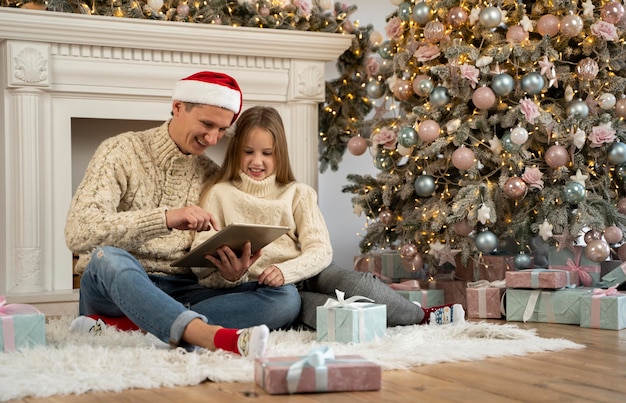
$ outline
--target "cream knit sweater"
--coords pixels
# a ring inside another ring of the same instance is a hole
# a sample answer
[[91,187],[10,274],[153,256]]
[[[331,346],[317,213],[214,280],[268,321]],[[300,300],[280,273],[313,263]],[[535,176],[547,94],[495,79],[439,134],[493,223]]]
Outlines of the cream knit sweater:
[[[289,226],[292,230],[264,248],[262,255],[243,278],[236,282],[228,282],[214,269],[193,269],[200,278],[200,284],[211,288],[231,287],[246,281],[256,280],[262,271],[270,265],[274,265],[280,269],[287,285],[315,276],[332,262],[332,249],[329,235],[324,218],[317,204],[317,194],[309,185],[294,182],[286,185],[276,185],[275,174],[261,181],[256,181],[241,172],[240,179],[230,182],[221,182],[211,187],[206,203],[202,207],[215,215],[218,223],[223,227],[232,223],[252,223]],[[213,235],[216,231],[208,231],[196,234],[193,245],[198,245]]]
[[80,255],[75,271],[80,274],[88,263],[90,251],[99,246],[115,246],[131,252],[149,273],[190,273],[189,269],[170,267],[170,263],[184,254],[190,248],[193,238],[192,231],[169,230],[166,225],[165,210],[198,203],[200,185],[217,171],[218,166],[206,156],[184,155],[168,134],[168,121],[159,127],[140,132],[126,132],[105,140],[98,148],[88,166],[84,177],[73,198],[68,215],[65,230],[66,242],[71,251]]

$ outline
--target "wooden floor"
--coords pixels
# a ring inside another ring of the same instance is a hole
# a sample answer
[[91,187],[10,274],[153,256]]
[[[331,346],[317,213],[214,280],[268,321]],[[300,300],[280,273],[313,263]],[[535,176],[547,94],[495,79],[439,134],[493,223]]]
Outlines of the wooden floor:
[[92,393],[75,396],[14,400],[13,402],[47,403],[140,402],[150,403],[171,402],[230,402],[294,402],[298,403],[319,402],[330,403],[353,402],[588,402],[626,402],[626,330],[619,331],[586,329],[579,326],[536,323],[516,323],[523,328],[536,328],[540,336],[551,338],[564,338],[586,345],[585,349],[564,351],[555,353],[540,353],[519,357],[488,359],[480,361],[428,365],[405,371],[383,371],[383,386],[381,391],[371,392],[274,396],[268,395],[252,383],[205,383],[197,386],[166,389],[132,390],[121,393]]

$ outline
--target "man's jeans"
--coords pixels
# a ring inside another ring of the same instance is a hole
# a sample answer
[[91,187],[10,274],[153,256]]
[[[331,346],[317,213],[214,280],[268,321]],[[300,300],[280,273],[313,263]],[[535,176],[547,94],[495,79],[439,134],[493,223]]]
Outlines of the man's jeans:
[[126,316],[143,330],[153,334],[161,340],[175,346],[180,345],[183,332],[191,319],[200,318],[207,323],[232,328],[243,328],[265,324],[271,329],[288,327],[298,315],[301,305],[301,299],[295,287],[291,285],[279,287],[267,287],[254,282],[248,282],[233,288],[213,289],[200,286],[194,274],[164,276],[148,275],[138,260],[125,250],[113,247],[106,246],[95,249],[81,279],[79,310],[80,315],[90,315],[94,314],[112,317]]

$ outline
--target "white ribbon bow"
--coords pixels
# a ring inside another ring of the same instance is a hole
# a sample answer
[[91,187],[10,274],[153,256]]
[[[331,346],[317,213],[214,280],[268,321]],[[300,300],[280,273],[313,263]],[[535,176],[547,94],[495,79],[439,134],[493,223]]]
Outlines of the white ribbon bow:
[[301,376],[304,367],[307,366],[313,367],[315,371],[315,378],[316,392],[325,392],[328,388],[328,369],[326,365],[327,360],[333,360],[335,357],[333,350],[328,346],[322,346],[311,350],[307,356],[291,365],[288,370],[287,377],[288,392],[292,394],[296,392]]
[[375,301],[371,299],[366,297],[356,295],[349,298],[345,300],[345,292],[338,290],[334,290],[337,296],[337,300],[330,298],[329,297],[324,305],[325,308],[334,307],[344,307],[355,306],[354,302],[365,300],[371,302]]

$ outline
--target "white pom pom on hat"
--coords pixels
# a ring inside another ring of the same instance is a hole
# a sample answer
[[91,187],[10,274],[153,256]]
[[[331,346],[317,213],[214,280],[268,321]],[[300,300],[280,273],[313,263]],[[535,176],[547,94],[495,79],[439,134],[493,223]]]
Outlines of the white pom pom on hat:
[[230,110],[235,113],[232,123],[236,120],[241,111],[243,98],[241,90],[236,80],[232,77],[223,73],[207,71],[202,71],[182,79],[175,84],[172,96],[172,100],[216,106]]

